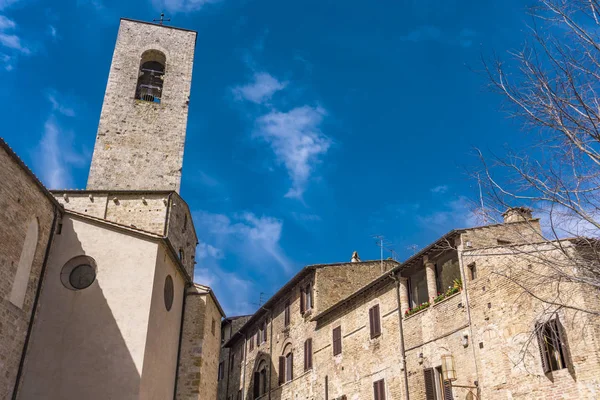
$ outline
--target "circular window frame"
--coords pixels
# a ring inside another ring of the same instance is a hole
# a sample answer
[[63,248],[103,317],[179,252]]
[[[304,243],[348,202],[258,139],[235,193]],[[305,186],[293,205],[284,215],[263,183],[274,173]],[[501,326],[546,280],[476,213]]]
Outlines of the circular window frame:
[[[97,265],[95,261],[92,257],[82,255],[71,258],[62,268],[60,275],[60,279],[63,285],[66,288],[73,291],[78,291],[86,289],[93,285],[97,278]],[[93,269],[94,277],[90,284],[84,287],[76,287],[72,285],[71,280],[71,276],[75,270],[79,267],[88,265]]]
[[165,279],[163,294],[164,304],[167,311],[167,312],[170,311],[173,305],[174,301],[174,293],[175,295],[174,287],[174,283],[173,279],[171,275],[167,275]]

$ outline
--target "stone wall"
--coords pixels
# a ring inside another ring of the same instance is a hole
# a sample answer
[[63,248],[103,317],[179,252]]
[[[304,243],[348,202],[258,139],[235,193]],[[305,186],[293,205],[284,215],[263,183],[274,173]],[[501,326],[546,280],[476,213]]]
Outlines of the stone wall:
[[169,217],[166,232],[168,239],[178,254],[183,255],[181,260],[187,271],[190,277],[194,277],[195,257],[195,252],[198,242],[191,214],[187,204],[177,193],[173,193],[170,198]]
[[[224,379],[218,380],[218,400],[226,400],[229,396],[233,394],[235,399],[237,400],[237,391],[241,389],[241,370],[240,366],[244,356],[244,341],[240,340],[233,349],[225,347],[221,348],[219,359],[219,363],[223,363],[223,367],[226,372]],[[225,319],[222,324],[222,343],[226,342],[249,320],[251,316],[239,316]],[[232,353],[234,354],[232,367],[230,362]]]
[[[13,153],[5,147],[4,141],[0,141],[0,225],[0,296],[0,399],[9,398],[12,394],[32,311],[35,296],[40,280],[40,274],[52,227],[54,205],[40,186],[16,159]],[[35,248],[30,271],[23,270],[28,279],[20,283],[25,284],[25,295],[23,303],[14,305],[11,301],[11,293],[16,282],[16,277],[29,226],[37,220],[37,239],[33,244]]]
[[186,300],[181,345],[176,400],[215,400],[217,396],[217,373],[221,343],[220,328],[222,314],[209,292],[209,288],[197,285],[188,289]]
[[[147,190],[179,190],[187,122],[196,33],[171,27],[122,19],[115,47],[99,124],[87,188],[106,190],[124,189]],[[146,50],[158,50],[166,56],[166,64],[161,102],[157,103],[135,99],[141,56]]]

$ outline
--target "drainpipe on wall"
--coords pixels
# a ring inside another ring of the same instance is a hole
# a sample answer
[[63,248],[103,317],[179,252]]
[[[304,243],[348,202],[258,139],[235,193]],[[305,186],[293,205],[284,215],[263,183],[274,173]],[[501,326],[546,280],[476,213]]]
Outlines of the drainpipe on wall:
[[400,338],[400,350],[403,366],[403,377],[405,392],[405,399],[409,400],[409,395],[408,376],[406,360],[405,347],[403,331],[403,325],[401,309],[400,286],[400,282],[393,272],[388,275],[396,284],[396,292],[398,312],[399,340]]
[[25,359],[33,328],[36,313],[47,267],[47,263],[56,229],[56,225],[59,218],[59,213],[56,205],[53,210],[54,211],[53,220],[46,247],[42,264],[40,271],[40,276],[32,306],[31,314],[29,324],[24,342],[20,361],[14,386],[12,396],[12,400],[16,400],[20,382],[24,367]]
[[262,308],[268,312],[269,312],[270,334],[269,359],[270,358],[269,372],[269,376],[268,399],[271,400],[271,396],[272,376],[272,366],[274,365],[272,356],[273,344],[273,323],[271,310],[269,310],[264,308]]

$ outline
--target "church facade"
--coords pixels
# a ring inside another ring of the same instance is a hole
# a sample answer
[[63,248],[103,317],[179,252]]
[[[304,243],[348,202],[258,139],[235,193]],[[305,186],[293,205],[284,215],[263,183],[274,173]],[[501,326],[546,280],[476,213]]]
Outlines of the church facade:
[[4,141],[0,141],[0,199],[2,228],[0,236],[0,399],[216,399],[221,319],[225,316],[212,290],[193,281],[197,238],[189,207],[179,194],[196,34],[187,30],[122,18],[109,76],[86,190],[48,191]]

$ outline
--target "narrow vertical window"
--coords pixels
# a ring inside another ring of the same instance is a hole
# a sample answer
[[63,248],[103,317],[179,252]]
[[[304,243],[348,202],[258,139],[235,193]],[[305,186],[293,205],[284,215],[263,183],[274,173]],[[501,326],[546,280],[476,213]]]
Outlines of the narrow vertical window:
[[240,390],[238,390],[237,395],[237,400],[242,400],[242,391]]
[[300,290],[300,310],[301,314],[304,314],[306,310],[306,293],[303,287]]
[[183,262],[185,259],[185,254],[183,248],[180,248],[179,251],[179,259]]
[[214,318],[212,319],[211,328],[211,332],[214,337],[216,330],[216,322]]
[[293,353],[291,352],[286,355],[285,360],[285,365],[286,363],[285,370],[286,382],[288,382],[292,381],[293,377]]
[[379,305],[375,305],[369,309],[370,332],[371,339],[375,338],[381,335],[380,312]]
[[38,222],[36,217],[30,220],[28,225],[15,276],[9,297],[10,302],[19,308],[23,308],[33,262],[34,260],[38,239]]
[[163,88],[163,81],[165,72],[166,58],[164,54],[156,50],[148,50],[142,54],[141,58],[137,84],[136,89],[135,98],[139,100],[157,103],[161,103]]
[[286,364],[284,356],[280,356],[279,359],[279,385],[282,385],[284,382],[285,384],[285,364]]
[[218,381],[221,381],[223,379],[224,373],[224,367],[223,362],[220,362],[218,366]]
[[477,270],[476,263],[472,263],[468,265],[470,280],[474,280],[477,279]]
[[342,353],[342,344],[341,331],[341,327],[336,327],[338,328],[333,329],[333,356],[338,355]]
[[230,371],[233,371],[234,367],[235,355],[236,354],[232,352],[230,359]]
[[290,301],[288,300],[285,305],[284,314],[284,325],[285,327],[289,326],[291,317],[290,312]]
[[313,299],[312,284],[308,284],[306,288],[306,310],[311,310],[313,306]]
[[304,370],[306,371],[312,368],[312,340],[313,339],[309,338],[305,341],[304,346]]
[[385,392],[385,381],[382,379],[373,383],[374,393],[374,399],[377,400],[384,400],[386,399]]
[[256,371],[254,374],[253,381],[253,398],[256,399],[259,397],[260,397],[260,371]]
[[435,380],[434,372],[432,368],[424,369],[425,390],[426,400],[437,400]]
[[253,351],[254,349],[254,336],[253,334],[250,338],[249,343],[249,351]]

